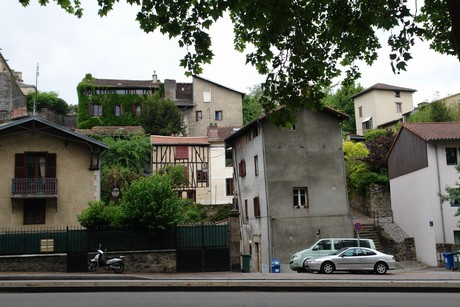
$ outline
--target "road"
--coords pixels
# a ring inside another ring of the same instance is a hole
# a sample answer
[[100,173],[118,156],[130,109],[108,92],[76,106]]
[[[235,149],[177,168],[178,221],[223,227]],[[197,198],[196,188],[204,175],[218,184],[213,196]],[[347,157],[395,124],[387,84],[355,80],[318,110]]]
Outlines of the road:
[[322,292],[291,293],[287,292],[119,292],[115,293],[101,292],[91,293],[0,293],[1,307],[16,307],[29,306],[40,307],[44,306],[51,307],[63,306],[70,307],[97,307],[110,306],[117,307],[170,306],[180,307],[184,306],[223,306],[296,306],[347,307],[390,306],[425,307],[432,306],[455,307],[459,306],[460,293],[374,293],[370,292],[360,293]]

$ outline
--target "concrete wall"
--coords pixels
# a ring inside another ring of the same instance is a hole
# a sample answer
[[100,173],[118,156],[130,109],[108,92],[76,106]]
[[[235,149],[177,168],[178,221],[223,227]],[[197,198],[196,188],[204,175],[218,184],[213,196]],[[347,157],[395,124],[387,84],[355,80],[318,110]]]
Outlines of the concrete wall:
[[[163,273],[169,273],[176,272],[176,254],[174,250],[162,250],[160,251],[141,251],[135,252],[109,253],[107,254],[114,256],[122,255],[126,257],[125,268],[125,272]],[[67,272],[67,266],[68,256],[65,254],[59,254],[57,255],[40,255],[0,256],[0,271],[39,272]],[[85,259],[77,259],[84,262],[78,264],[79,267],[86,268],[86,263],[95,256],[90,252]]]
[[26,108],[26,98],[19,87],[15,79],[6,62],[3,62],[3,57],[0,53],[0,121],[6,121],[13,117],[25,115],[27,113]]

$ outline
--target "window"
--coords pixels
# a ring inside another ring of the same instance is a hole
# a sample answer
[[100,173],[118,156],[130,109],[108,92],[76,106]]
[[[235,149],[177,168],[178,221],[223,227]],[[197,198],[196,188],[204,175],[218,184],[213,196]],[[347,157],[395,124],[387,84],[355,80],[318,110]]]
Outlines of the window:
[[298,209],[303,208],[308,208],[309,206],[308,201],[308,197],[307,188],[293,188],[293,204],[294,208]]
[[447,148],[445,149],[446,153],[446,159],[447,165],[457,165],[457,148]]
[[452,188],[450,189],[449,190],[449,200],[451,207],[460,207],[460,189],[458,188]]
[[56,154],[50,153],[19,153],[15,155],[15,178],[56,178]]
[[233,196],[234,187],[233,186],[233,178],[226,178],[226,196]]
[[116,105],[115,108],[115,112],[114,112],[115,114],[113,115],[117,116],[117,117],[122,115],[122,107],[120,105]]
[[26,199],[24,200],[23,223],[24,225],[41,224],[45,224],[46,208],[46,201],[43,199]]
[[362,123],[363,130],[368,130],[372,129],[372,117],[368,117],[364,119]]
[[226,149],[225,154],[225,166],[228,167],[232,167],[233,165],[232,149],[230,148],[228,149]]
[[402,103],[400,102],[396,102],[396,112],[398,113],[402,113]]
[[211,92],[209,91],[204,91],[203,94],[203,102],[208,103],[212,102],[211,101]]
[[259,173],[258,164],[258,156],[256,156],[258,155],[254,156],[254,161],[255,173],[256,177]]
[[215,120],[218,121],[222,121],[223,119],[223,112],[221,111],[215,111]]
[[197,182],[206,183],[207,181],[207,172],[205,172],[202,170],[197,170]]
[[239,164],[239,176],[241,177],[245,177],[246,175],[246,167],[245,160],[241,160]]
[[454,244],[458,244],[456,245],[460,244],[460,231],[458,231],[454,230]]
[[175,146],[175,160],[182,159],[188,159],[188,146]]
[[258,218],[259,216],[260,218],[260,208],[259,197],[255,197],[253,200],[254,204],[254,216]]
[[290,129],[292,131],[296,131],[296,125],[294,124],[293,123]]
[[359,106],[358,109],[358,116],[361,117],[363,116],[362,107],[363,106]]
[[134,105],[133,104],[132,109],[131,111],[133,115],[139,116],[141,113],[141,106],[139,105]]
[[248,217],[248,201],[249,200],[245,199],[245,209],[244,207],[245,213],[244,211],[245,216],[242,218],[247,221]]
[[196,121],[198,121],[202,119],[202,111],[196,111]]
[[103,112],[102,105],[95,105],[97,104],[93,105],[93,114],[91,115],[96,116],[102,116],[103,114]]
[[400,91],[395,91],[395,97],[399,98],[400,96]]

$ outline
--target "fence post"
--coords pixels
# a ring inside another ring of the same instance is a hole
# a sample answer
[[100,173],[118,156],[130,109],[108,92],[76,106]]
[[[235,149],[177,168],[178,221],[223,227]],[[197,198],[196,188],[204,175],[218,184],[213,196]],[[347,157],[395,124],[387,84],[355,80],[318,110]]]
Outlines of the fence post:
[[240,233],[239,214],[238,210],[232,209],[229,214],[228,226],[229,236],[229,250],[230,270],[233,272],[241,272],[241,268],[240,245]]

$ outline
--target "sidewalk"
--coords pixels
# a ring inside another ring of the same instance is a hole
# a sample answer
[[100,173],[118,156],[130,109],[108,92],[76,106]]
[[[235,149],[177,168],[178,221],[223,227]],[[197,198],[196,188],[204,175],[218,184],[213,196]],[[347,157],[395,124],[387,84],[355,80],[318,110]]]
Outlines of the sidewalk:
[[62,292],[127,291],[290,291],[294,292],[307,291],[386,292],[458,292],[460,288],[460,271],[449,271],[443,268],[431,268],[421,267],[415,263],[402,263],[399,268],[384,275],[365,273],[335,273],[330,275],[314,273],[249,273],[221,272],[199,273],[158,273],[152,274],[128,273],[118,274],[101,272],[91,273],[37,273],[15,272],[0,272],[0,292]]

